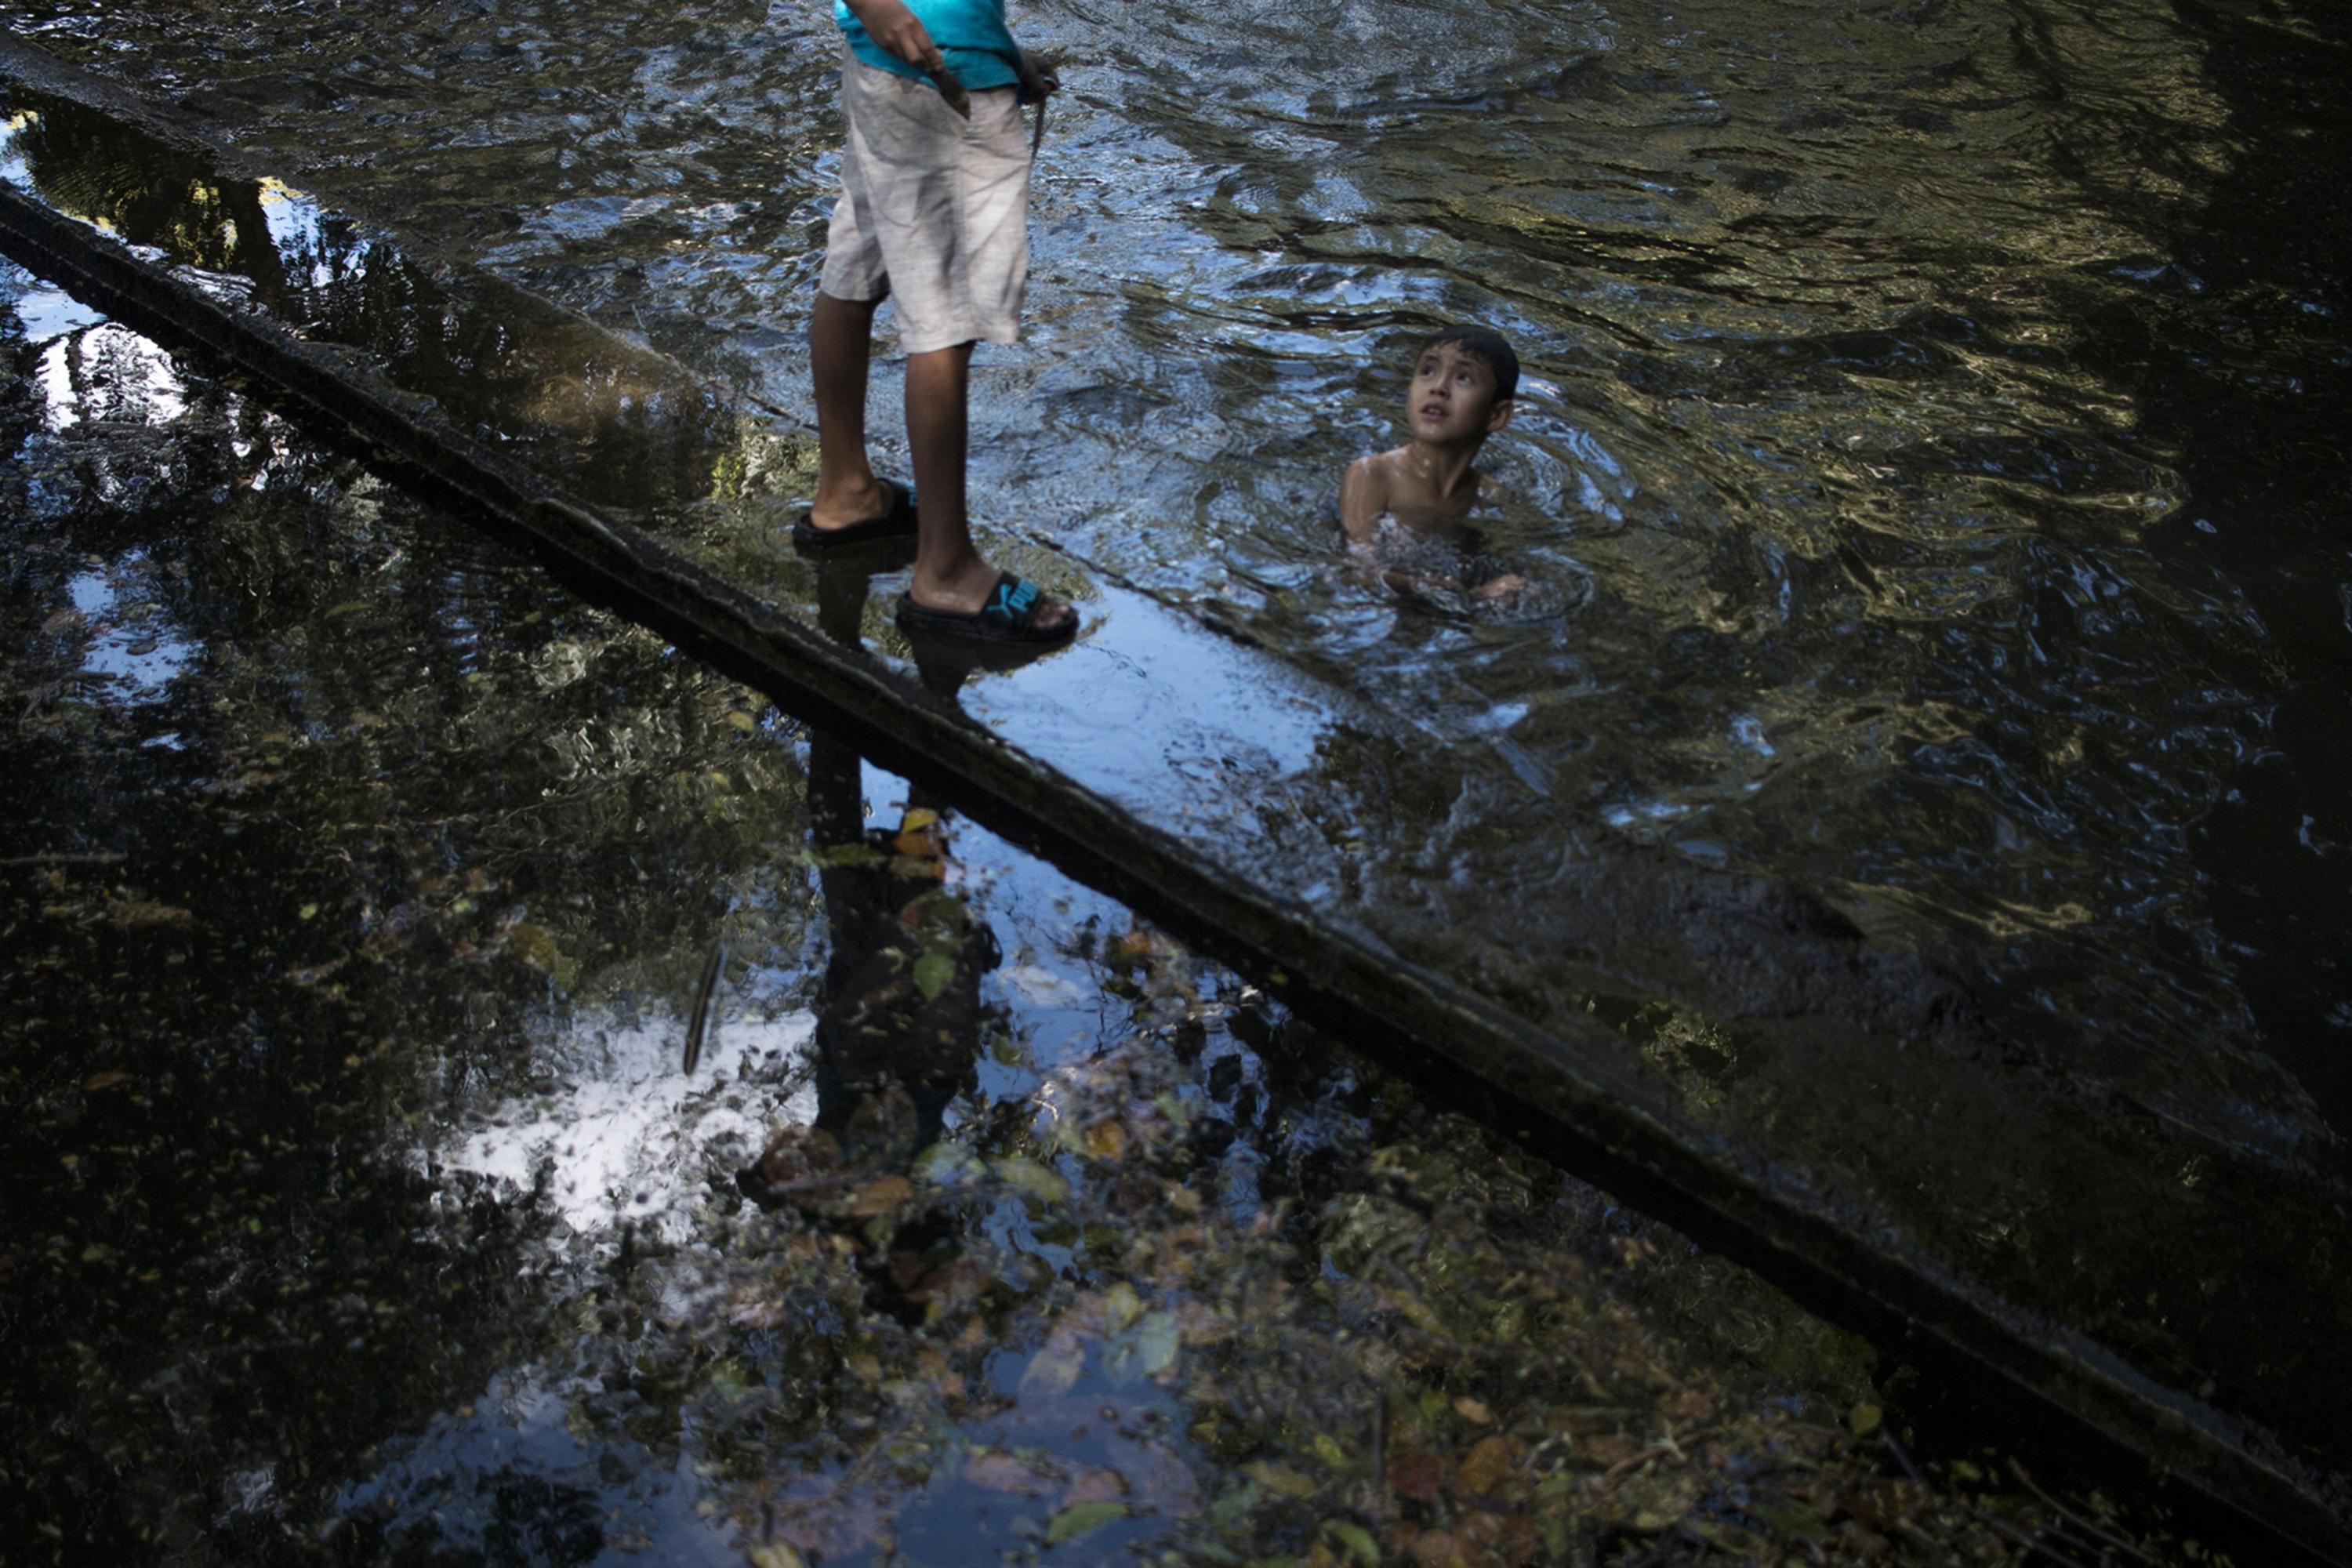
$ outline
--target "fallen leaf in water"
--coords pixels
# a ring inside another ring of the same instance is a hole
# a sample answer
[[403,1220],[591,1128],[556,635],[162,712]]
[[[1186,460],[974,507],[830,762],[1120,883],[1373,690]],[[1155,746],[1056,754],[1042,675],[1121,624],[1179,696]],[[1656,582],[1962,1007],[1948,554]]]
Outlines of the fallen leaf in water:
[[945,952],[933,951],[925,952],[914,962],[912,976],[916,988],[926,1001],[935,1000],[955,975],[955,965],[953,956]]
[[1160,1445],[1114,1436],[1108,1441],[1116,1465],[1143,1508],[1160,1512],[1190,1513],[1198,1502],[1198,1481],[1190,1465]]
[[1032,1003],[1043,1006],[1070,1006],[1077,1005],[1084,995],[1077,987],[1066,979],[1037,964],[1030,963],[1004,973],[1003,980]]
[[1351,1559],[1368,1568],[1377,1568],[1381,1556],[1377,1541],[1369,1530],[1353,1521],[1340,1519],[1330,1519],[1324,1521],[1321,1531],[1342,1548]]
[[1137,1368],[1142,1376],[1154,1376],[1168,1370],[1176,1363],[1182,1339],[1173,1315],[1163,1310],[1156,1310],[1146,1315],[1138,1329],[1136,1343]]
[[1453,1536],[1444,1531],[1432,1530],[1423,1531],[1412,1537],[1407,1550],[1415,1562],[1424,1568],[1442,1568],[1463,1558],[1462,1550]]
[[1303,1498],[1314,1495],[1317,1484],[1305,1475],[1282,1464],[1267,1461],[1254,1461],[1246,1467],[1248,1475],[1265,1489],[1294,1498]]
[[1103,1295],[1101,1310],[1104,1326],[1107,1331],[1114,1333],[1121,1331],[1141,1316],[1144,1308],[1133,1287],[1123,1280],[1111,1286]]
[[1050,1489],[1051,1483],[1025,1463],[1003,1450],[991,1449],[973,1455],[964,1466],[963,1476],[968,1481],[989,1489],[1021,1496],[1038,1496]]
[[1066,1328],[1055,1331],[1024,1369],[1016,1389],[1024,1399],[1054,1398],[1065,1394],[1076,1383],[1084,1363],[1084,1345],[1076,1334]]
[[853,1217],[871,1217],[889,1213],[913,1197],[913,1184],[904,1176],[890,1175],[883,1177],[856,1189],[849,1202],[847,1212]]
[[1062,1500],[1066,1508],[1088,1503],[1125,1499],[1129,1489],[1125,1479],[1115,1469],[1098,1468],[1085,1471],[1071,1483]]
[[1590,1462],[1607,1468],[1629,1459],[1639,1451],[1637,1445],[1624,1435],[1618,1433],[1602,1433],[1579,1440],[1581,1457]]
[[893,847],[898,855],[919,859],[939,858],[946,852],[946,841],[938,813],[923,808],[917,808],[907,811],[893,841]]
[[1457,1474],[1457,1484],[1464,1492],[1475,1495],[1493,1493],[1508,1476],[1512,1462],[1511,1444],[1506,1436],[1495,1436],[1483,1439],[1473,1447],[1462,1462]]
[[1059,1203],[1066,1194],[1066,1186],[1059,1175],[1031,1161],[1016,1157],[1006,1157],[991,1162],[991,1169],[998,1178],[1023,1194],[1046,1203]]
[[105,919],[121,929],[167,928],[186,928],[194,926],[195,918],[189,910],[142,900],[109,898],[105,909]]
[[1416,1450],[1398,1454],[1391,1458],[1386,1468],[1388,1486],[1401,1498],[1422,1503],[1434,1503],[1446,1478],[1446,1467],[1443,1459],[1433,1454]]
[[559,944],[543,928],[528,921],[521,921],[510,928],[506,936],[507,951],[529,967],[545,973],[552,972],[560,963],[562,955]]
[[1167,958],[1172,951],[1171,945],[1159,934],[1137,927],[1120,934],[1109,942],[1107,957],[1114,964],[1136,965]]
[[1129,1514],[1128,1504],[1117,1501],[1094,1501],[1077,1504],[1055,1515],[1048,1524],[1045,1539],[1049,1546],[1077,1539],[1109,1522]]

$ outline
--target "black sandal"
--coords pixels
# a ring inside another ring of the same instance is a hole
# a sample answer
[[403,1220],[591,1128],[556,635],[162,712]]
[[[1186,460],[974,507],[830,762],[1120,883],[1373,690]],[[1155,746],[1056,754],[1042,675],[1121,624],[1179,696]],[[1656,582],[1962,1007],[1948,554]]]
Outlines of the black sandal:
[[891,505],[883,514],[832,528],[818,527],[808,511],[803,511],[794,522],[792,536],[795,550],[804,554],[819,554],[850,546],[915,538],[918,532],[918,513],[914,496],[906,487],[893,480],[881,481],[891,497]]
[[1034,616],[1046,597],[1035,584],[1009,572],[1001,572],[982,610],[969,613],[931,608],[917,603],[910,594],[901,594],[896,605],[896,623],[908,634],[956,637],[973,641],[1046,647],[1068,640],[1077,630],[1079,618],[1074,608],[1065,619],[1049,626],[1039,626]]

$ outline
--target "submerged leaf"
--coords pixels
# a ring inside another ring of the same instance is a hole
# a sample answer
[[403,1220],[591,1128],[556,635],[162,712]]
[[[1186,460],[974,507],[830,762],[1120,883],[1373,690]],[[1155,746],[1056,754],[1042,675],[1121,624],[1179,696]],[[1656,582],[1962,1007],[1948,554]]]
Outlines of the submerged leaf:
[[891,1212],[913,1197],[913,1185],[906,1177],[893,1174],[882,1177],[857,1189],[847,1206],[847,1213],[854,1217],[872,1217]]
[[935,1000],[955,975],[955,962],[950,954],[940,952],[927,952],[917,959],[913,966],[913,981],[917,989],[926,1001]]
[[1424,1451],[1411,1451],[1391,1456],[1386,1467],[1388,1485],[1398,1496],[1412,1501],[1426,1504],[1435,1502],[1446,1479],[1446,1465],[1438,1456]]
[[1045,1540],[1049,1546],[1074,1540],[1129,1513],[1129,1505],[1122,1501],[1090,1501],[1075,1505],[1055,1515],[1047,1526]]
[[1144,1376],[1151,1376],[1166,1371],[1175,1363],[1181,1346],[1181,1334],[1174,1315],[1163,1310],[1154,1310],[1144,1317],[1137,1331],[1137,1369]]
[[1058,1203],[1066,1195],[1066,1187],[1060,1175],[1034,1162],[1017,1157],[1007,1157],[992,1162],[992,1170],[997,1177],[1025,1195],[1048,1203]]
[[1029,1465],[1003,1450],[992,1449],[973,1455],[967,1462],[963,1470],[964,1479],[988,1489],[1023,1496],[1038,1496],[1050,1489],[1051,1483]]
[[507,933],[507,950],[526,965],[546,973],[554,971],[562,961],[561,949],[555,939],[541,927],[528,921],[516,923]]
[[194,915],[188,910],[145,900],[110,897],[106,902],[105,918],[121,929],[165,928],[186,928],[195,925]]
[[1380,1552],[1376,1538],[1364,1526],[1349,1520],[1328,1519],[1322,1525],[1323,1533],[1344,1549],[1352,1559],[1369,1568],[1376,1568],[1380,1561]]
[[1480,1440],[1463,1459],[1456,1479],[1463,1492],[1475,1494],[1490,1494],[1507,1479],[1512,1465],[1511,1445],[1507,1437],[1496,1436]]
[[1017,1392],[1022,1397],[1032,1399],[1055,1398],[1068,1392],[1076,1384],[1084,1365],[1085,1345],[1075,1334],[1064,1329],[1055,1332],[1033,1358],[1018,1382]]
[[1115,1334],[1124,1330],[1143,1314],[1142,1304],[1132,1286],[1122,1280],[1111,1286],[1102,1298],[1102,1314],[1105,1330]]

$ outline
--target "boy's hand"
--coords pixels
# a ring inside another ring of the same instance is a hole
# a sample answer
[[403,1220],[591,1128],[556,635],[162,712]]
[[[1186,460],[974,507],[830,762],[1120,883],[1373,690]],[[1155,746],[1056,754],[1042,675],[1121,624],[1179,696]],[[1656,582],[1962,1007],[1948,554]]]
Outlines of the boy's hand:
[[1020,51],[1019,73],[1021,87],[1022,102],[1040,101],[1058,90],[1060,85],[1057,74],[1049,60],[1024,47]]
[[1521,574],[1506,573],[1481,583],[1472,593],[1476,600],[1492,604],[1517,595],[1529,587],[1528,580]]
[[899,0],[844,0],[871,37],[887,51],[929,74],[945,69],[944,55],[919,19]]

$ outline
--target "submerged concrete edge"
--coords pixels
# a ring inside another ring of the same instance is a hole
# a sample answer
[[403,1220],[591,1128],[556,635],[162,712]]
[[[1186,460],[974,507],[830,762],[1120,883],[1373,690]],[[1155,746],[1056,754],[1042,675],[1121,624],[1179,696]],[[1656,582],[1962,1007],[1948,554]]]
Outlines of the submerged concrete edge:
[[[976,819],[1266,983],[1299,1014],[1526,1138],[1549,1134],[1542,1153],[1759,1272],[1817,1311],[2022,1414],[2056,1418],[2126,1469],[2152,1469],[2192,1495],[2167,1499],[2277,1556],[2352,1563],[2352,1532],[2318,1491],[2257,1449],[2263,1434],[2143,1374],[2104,1348],[2023,1310],[1879,1226],[1594,1068],[1607,1049],[1598,1025],[1568,1024],[1594,1037],[1590,1052],[1227,872],[1194,849],[1024,752],[873,658],[843,647],[482,446],[365,366],[301,342],[274,322],[227,305],[99,231],[0,186],[0,252],[158,342],[203,351],[381,450],[446,499],[530,540],[565,577],[810,721],[844,731],[884,765],[940,787]],[[110,83],[78,92],[72,68],[17,68],[35,51],[16,40],[0,51],[0,75],[139,121],[141,129],[234,163],[178,127],[163,127]]]

